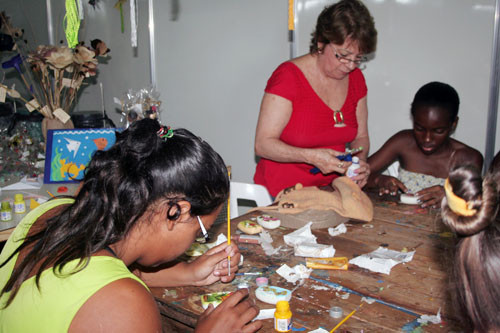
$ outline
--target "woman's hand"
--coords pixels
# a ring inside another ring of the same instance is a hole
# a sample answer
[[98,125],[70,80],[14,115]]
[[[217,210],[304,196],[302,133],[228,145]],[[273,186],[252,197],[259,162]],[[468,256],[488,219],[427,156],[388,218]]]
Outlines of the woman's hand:
[[211,332],[255,332],[262,327],[262,321],[249,322],[259,314],[259,310],[248,297],[248,289],[244,288],[237,291],[225,300],[215,309],[211,304],[199,318],[195,331],[196,332],[210,333]]
[[311,164],[318,168],[324,174],[328,174],[333,172],[337,172],[343,175],[351,164],[351,162],[347,162],[337,159],[337,155],[342,155],[343,153],[330,149],[324,148],[320,148],[318,149],[311,149],[311,155],[308,159],[310,164]]
[[421,203],[422,208],[430,207],[435,208],[439,208],[442,200],[445,194],[443,186],[437,185],[424,189],[416,193],[417,197],[418,196]]
[[375,180],[375,184],[379,189],[379,195],[390,194],[391,196],[395,196],[398,192],[398,190],[401,190],[405,194],[408,190],[404,184],[401,181],[394,177],[390,176],[383,175],[379,175]]
[[365,161],[360,159],[359,162],[360,166],[359,168],[355,170],[356,176],[351,179],[356,182],[359,187],[362,188],[367,184],[369,176],[370,176],[370,165]]
[[[193,285],[199,286],[210,285],[220,280],[223,282],[228,282],[234,279],[236,271],[238,270],[238,265],[241,255],[237,246],[234,242],[229,245],[226,242],[211,249],[191,263],[189,265],[190,270],[193,277]],[[231,275],[228,275],[228,262],[227,257],[231,256]]]

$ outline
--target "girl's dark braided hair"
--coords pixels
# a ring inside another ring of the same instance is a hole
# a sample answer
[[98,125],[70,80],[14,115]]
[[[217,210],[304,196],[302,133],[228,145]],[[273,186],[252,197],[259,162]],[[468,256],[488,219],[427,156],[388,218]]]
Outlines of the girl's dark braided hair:
[[52,266],[55,273],[61,273],[61,269],[69,262],[76,259],[80,260],[79,270],[83,269],[92,254],[124,238],[144,213],[160,199],[168,200],[167,218],[175,220],[179,217],[179,209],[172,209],[180,199],[190,202],[192,215],[206,215],[212,212],[227,199],[229,191],[229,181],[225,164],[221,157],[204,141],[185,129],[175,129],[171,138],[161,138],[156,134],[161,127],[157,120],[143,119],[132,124],[127,130],[116,134],[116,142],[109,150],[96,152],[86,170],[81,188],[73,203],[64,208],[60,214],[47,220],[47,227],[29,235],[19,247],[0,267],[4,265],[25,247],[32,247],[14,270],[0,294],[11,291],[7,305],[11,303],[22,283],[36,267],[36,282],[38,287],[41,273],[46,269]]

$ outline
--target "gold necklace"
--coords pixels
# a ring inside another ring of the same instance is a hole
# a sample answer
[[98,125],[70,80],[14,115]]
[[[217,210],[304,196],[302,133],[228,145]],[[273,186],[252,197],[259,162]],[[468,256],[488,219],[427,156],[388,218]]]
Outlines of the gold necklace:
[[[334,127],[345,127],[344,119],[343,114],[341,110],[334,110],[333,113],[333,119],[335,123]],[[339,120],[337,119],[337,115],[339,116]]]

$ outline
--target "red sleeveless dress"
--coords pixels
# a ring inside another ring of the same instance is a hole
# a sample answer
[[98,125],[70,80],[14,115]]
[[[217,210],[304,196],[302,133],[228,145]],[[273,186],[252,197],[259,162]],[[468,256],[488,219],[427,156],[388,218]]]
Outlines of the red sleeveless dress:
[[[335,127],[333,116],[334,111],[323,102],[313,89],[300,69],[291,62],[285,62],[276,69],[268,81],[265,92],[291,100],[293,109],[290,119],[279,138],[284,142],[295,147],[308,148],[329,148],[343,152],[347,143],[353,141],[357,134],[358,125],[356,117],[356,108],[359,100],[366,96],[367,89],[364,77],[360,69],[356,69],[349,74],[349,83],[347,97],[341,109],[346,127]],[[303,163],[283,163],[261,158],[257,165],[253,181],[257,184],[264,185],[272,196],[276,196],[282,189],[301,183],[305,186],[322,186],[331,184],[332,180],[339,175],[335,173],[325,175],[318,173],[314,175],[309,172],[314,166]],[[341,119],[338,114],[337,120]]]

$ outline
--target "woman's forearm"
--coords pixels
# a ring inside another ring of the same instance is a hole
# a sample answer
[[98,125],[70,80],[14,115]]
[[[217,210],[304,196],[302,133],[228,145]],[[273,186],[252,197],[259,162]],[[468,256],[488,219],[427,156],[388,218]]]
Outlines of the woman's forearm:
[[359,157],[359,158],[367,162],[367,158],[369,153],[370,144],[369,137],[367,136],[362,136],[364,137],[359,137],[353,140],[350,145],[351,149],[354,149],[359,147],[363,147],[364,148],[360,152],[355,155]]
[[278,162],[289,163],[306,163],[313,164],[311,160],[311,150],[313,149],[295,147],[287,144],[282,141],[278,139],[268,138],[257,141],[255,147],[255,151],[258,156],[274,161]]

